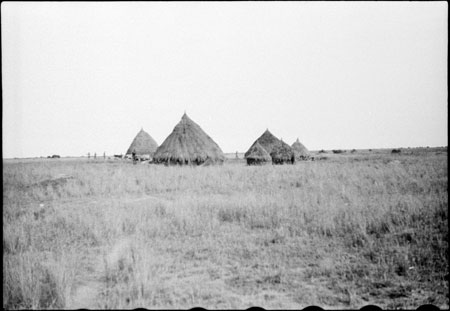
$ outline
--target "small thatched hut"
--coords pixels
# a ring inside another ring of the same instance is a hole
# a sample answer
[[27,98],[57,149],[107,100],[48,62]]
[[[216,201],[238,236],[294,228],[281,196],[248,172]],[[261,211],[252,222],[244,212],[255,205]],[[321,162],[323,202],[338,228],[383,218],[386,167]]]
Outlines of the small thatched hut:
[[275,164],[294,164],[295,162],[295,155],[293,150],[289,145],[282,141],[281,141],[271,150],[273,151],[269,154],[272,158],[272,163]]
[[247,164],[250,165],[259,165],[263,164],[270,163],[271,159],[271,157],[269,153],[260,145],[258,141],[256,141],[250,148],[246,155]]
[[173,131],[165,140],[157,150],[154,155],[154,163],[163,163],[167,165],[179,164],[180,165],[187,164],[192,165],[194,164],[199,165],[222,164],[225,159],[225,157],[220,147],[202,130],[200,126],[190,119],[185,113],[182,117],[181,121],[176,125]]
[[245,154],[245,158],[247,158],[250,154],[252,149],[257,143],[261,145],[269,154],[271,153],[273,148],[280,143],[280,140],[276,137],[267,129],[266,130],[257,140],[256,140]]
[[158,145],[154,139],[146,132],[141,128],[141,129],[136,136],[132,142],[125,155],[125,156],[130,158],[134,149],[137,157],[141,159],[151,159],[155,152],[158,147]]
[[310,158],[309,152],[305,146],[301,143],[300,142],[298,138],[297,139],[292,145],[292,148],[294,152],[296,161],[297,160],[306,160]]

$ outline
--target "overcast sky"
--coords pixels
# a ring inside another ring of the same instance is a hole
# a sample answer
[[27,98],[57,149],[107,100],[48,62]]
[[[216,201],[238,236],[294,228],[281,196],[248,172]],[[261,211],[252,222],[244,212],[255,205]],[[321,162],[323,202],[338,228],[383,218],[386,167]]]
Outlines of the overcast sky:
[[326,149],[381,148],[447,145],[448,106],[447,73],[448,2],[406,2],[399,2],[121,2],[29,2],[1,3],[3,115],[3,158],[56,155],[67,156],[124,153],[142,126],[160,145],[186,112],[226,152],[244,152],[267,128],[276,136],[291,144],[298,138],[310,150]]

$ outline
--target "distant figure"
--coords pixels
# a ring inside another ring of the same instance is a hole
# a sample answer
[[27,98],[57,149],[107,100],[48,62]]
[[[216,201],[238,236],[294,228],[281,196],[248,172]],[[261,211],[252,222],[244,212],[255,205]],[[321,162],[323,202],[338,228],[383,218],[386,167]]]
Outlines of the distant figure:
[[88,152],[88,159],[90,159],[90,152]]
[[94,153],[94,159],[96,159],[96,153]]
[[104,161],[106,159],[106,155],[104,151],[103,155]]
[[238,151],[236,151],[236,159],[238,159]]
[[136,155],[136,151],[137,150],[133,149],[132,154],[133,164],[136,164],[137,160]]

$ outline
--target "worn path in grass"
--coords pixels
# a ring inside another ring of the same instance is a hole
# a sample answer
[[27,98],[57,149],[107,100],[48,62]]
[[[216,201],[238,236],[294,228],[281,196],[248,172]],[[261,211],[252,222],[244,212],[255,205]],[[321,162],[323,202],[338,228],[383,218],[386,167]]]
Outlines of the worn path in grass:
[[93,308],[99,307],[97,304],[97,296],[101,291],[103,287],[102,277],[105,275],[104,266],[102,259],[101,250],[97,249],[88,249],[85,254],[81,257],[83,261],[83,269],[77,273],[75,285],[67,302],[66,308],[70,309]]
[[[76,273],[75,282],[67,302],[66,308],[69,309],[95,308],[100,307],[99,302],[99,296],[106,290],[107,265],[112,266],[117,264],[120,259],[121,251],[130,244],[129,239],[120,239],[111,246],[106,246],[89,248],[85,248],[79,258],[82,268]],[[147,195],[143,197],[128,199],[124,202],[127,204],[141,203],[147,201],[152,201],[169,202],[165,198]],[[86,200],[75,202],[71,202],[71,205],[77,205],[87,204],[94,205],[104,204],[105,202],[101,200],[93,200],[86,202]]]

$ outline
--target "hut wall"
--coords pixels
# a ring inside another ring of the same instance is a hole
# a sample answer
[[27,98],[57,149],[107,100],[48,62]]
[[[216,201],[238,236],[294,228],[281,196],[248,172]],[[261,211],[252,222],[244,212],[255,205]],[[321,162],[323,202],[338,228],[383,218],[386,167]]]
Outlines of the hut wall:
[[247,160],[247,165],[263,165],[269,163],[263,159],[258,159],[250,158],[245,159]]

